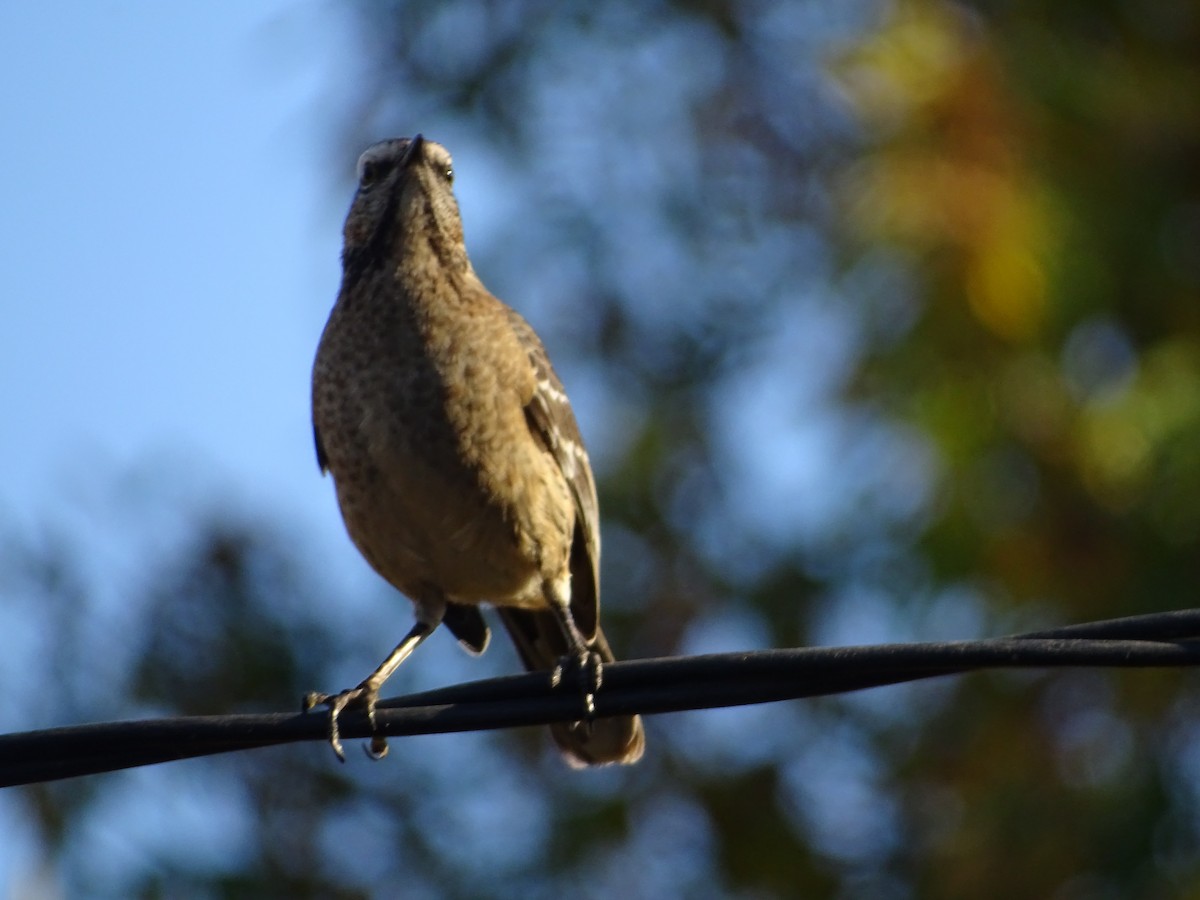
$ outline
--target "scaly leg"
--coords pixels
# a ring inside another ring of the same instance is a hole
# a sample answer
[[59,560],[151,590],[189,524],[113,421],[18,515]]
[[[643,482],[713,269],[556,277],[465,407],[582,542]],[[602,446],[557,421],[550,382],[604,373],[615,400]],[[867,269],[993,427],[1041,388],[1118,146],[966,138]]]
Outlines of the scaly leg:
[[551,677],[552,685],[556,686],[561,682],[568,667],[578,667],[580,683],[586,715],[590,718],[595,713],[595,694],[602,682],[602,661],[600,655],[592,649],[575,622],[570,609],[570,583],[568,579],[546,584],[545,592],[551,609],[558,621],[569,647],[568,653],[556,666]]

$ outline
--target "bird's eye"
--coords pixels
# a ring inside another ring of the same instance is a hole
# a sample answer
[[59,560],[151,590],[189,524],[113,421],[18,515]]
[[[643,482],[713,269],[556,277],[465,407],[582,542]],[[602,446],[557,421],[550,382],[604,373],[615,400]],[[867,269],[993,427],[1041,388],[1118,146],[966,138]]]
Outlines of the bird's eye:
[[363,159],[359,161],[358,174],[360,188],[369,188],[382,179],[386,173],[387,167],[383,161],[376,159]]
[[452,184],[454,180],[454,172],[452,166],[447,165],[443,170],[442,174],[447,183]]

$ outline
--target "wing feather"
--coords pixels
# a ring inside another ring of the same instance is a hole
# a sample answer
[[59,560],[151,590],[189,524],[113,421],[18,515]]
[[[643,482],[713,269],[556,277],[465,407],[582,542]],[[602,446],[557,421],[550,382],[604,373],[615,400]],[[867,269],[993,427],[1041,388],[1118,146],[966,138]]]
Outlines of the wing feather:
[[536,376],[535,392],[525,410],[530,429],[536,440],[553,456],[568,485],[575,503],[576,525],[571,555],[572,592],[571,609],[576,624],[585,637],[591,639],[596,635],[599,609],[599,576],[600,536],[597,492],[584,442],[564,388],[540,340],[529,324],[514,310],[508,308],[511,326],[528,354]]

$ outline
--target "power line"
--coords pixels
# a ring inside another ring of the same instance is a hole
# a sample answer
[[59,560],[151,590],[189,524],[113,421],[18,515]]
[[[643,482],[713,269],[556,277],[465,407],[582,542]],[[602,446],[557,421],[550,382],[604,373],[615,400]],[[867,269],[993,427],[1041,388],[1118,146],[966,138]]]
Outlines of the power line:
[[[1069,626],[1004,638],[967,641],[785,649],[617,662],[604,667],[602,687],[595,697],[597,717],[686,711],[806,698],[986,669],[1088,667],[1131,668],[1190,667],[1200,665],[1200,610],[1191,609]],[[302,714],[278,713],[183,717],[87,724],[0,736],[0,786],[33,783],[278,744],[327,739],[327,715],[319,710]],[[379,702],[377,723],[389,737],[539,725],[580,719],[582,698],[569,679],[555,689],[544,672],[471,682]],[[362,713],[346,712],[340,722],[343,738],[370,738],[371,729]]]

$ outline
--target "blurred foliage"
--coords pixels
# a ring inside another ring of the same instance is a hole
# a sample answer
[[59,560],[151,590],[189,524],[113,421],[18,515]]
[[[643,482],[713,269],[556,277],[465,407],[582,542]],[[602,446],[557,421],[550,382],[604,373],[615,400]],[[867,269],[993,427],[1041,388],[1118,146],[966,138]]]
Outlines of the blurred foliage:
[[[1077,621],[1196,605],[1200,530],[1200,8],[1185,0],[1033,3],[845,2],[475,3],[358,3],[362,93],[339,125],[338,173],[373,139],[420,130],[455,151],[469,246],[484,280],[539,327],[574,398],[603,481],[605,621],[623,655],[999,634],[1037,623]],[[414,739],[379,766],[333,766],[327,753],[287,748],[31,789],[20,795],[58,882],[75,896],[965,897],[1148,898],[1200,896],[1200,715],[1194,678],[1174,673],[981,676],[818,702],[658,718],[650,723],[648,757],[632,771],[567,772],[538,733]],[[71,671],[54,695],[56,722],[158,709],[191,712],[284,707],[355,659],[366,672],[401,627],[324,612],[314,568],[268,526],[199,521],[189,551],[164,563],[138,603],[144,630],[126,628],[126,667],[105,673],[101,698],[74,620],[87,589],[71,572],[72,547],[27,547],[12,590],[65,639],[45,647],[45,672]],[[147,795],[164,798],[131,839],[141,852],[116,863],[88,844],[104,810],[145,810]],[[472,192],[485,176],[496,208],[490,231],[471,227]],[[466,673],[482,676],[512,662],[494,650]],[[437,666],[434,647],[412,664]]]

